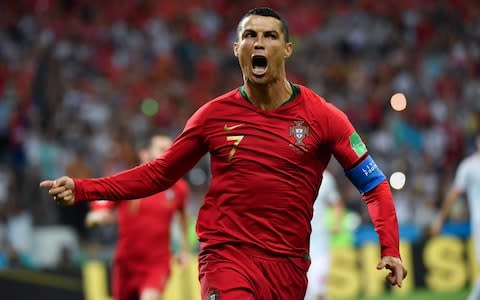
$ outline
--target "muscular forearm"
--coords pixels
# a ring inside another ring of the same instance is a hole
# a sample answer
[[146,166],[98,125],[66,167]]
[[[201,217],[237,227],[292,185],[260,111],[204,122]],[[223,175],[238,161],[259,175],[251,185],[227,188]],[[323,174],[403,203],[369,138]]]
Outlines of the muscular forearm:
[[369,214],[380,241],[381,251],[381,256],[392,256],[400,258],[398,224],[393,198],[389,187],[386,180],[369,192],[363,195],[363,200],[367,203]]

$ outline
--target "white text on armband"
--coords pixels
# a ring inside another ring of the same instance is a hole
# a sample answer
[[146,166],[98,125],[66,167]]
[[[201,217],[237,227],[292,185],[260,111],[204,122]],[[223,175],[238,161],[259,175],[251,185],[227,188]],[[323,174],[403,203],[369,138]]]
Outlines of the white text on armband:
[[367,156],[360,164],[353,168],[345,171],[347,177],[355,186],[361,193],[365,193],[371,190],[385,180],[385,176],[377,165],[370,156]]
[[372,160],[362,169],[362,170],[366,177],[370,175],[378,169],[378,167],[376,163]]

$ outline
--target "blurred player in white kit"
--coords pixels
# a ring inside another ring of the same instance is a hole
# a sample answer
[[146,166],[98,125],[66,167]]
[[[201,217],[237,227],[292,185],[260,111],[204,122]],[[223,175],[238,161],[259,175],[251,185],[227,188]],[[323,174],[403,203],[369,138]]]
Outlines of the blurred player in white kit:
[[[325,171],[323,175],[323,180],[314,204],[314,210],[313,217],[311,221],[312,231],[310,239],[310,252],[311,264],[307,274],[308,278],[308,285],[305,300],[326,300],[328,278],[330,267],[330,229],[334,232],[340,228],[343,206],[340,194],[337,188],[335,179],[329,171]],[[331,206],[334,208],[335,222],[332,229],[327,228],[326,218],[327,210]]]
[[[456,200],[463,194],[465,194],[467,198],[470,210],[471,225],[472,233],[472,238],[476,251],[477,263],[480,263],[480,133],[478,133],[476,137],[476,152],[461,161],[457,169],[453,185],[445,198],[440,212],[438,218],[432,227],[432,234],[437,234],[440,232],[444,222],[447,217],[450,210]],[[467,300],[480,300],[480,278],[477,279]]]

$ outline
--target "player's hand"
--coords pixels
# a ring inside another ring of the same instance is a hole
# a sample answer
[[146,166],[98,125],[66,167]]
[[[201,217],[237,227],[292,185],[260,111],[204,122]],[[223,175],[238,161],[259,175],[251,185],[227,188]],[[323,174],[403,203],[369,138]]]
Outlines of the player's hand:
[[57,204],[66,206],[74,204],[75,200],[75,188],[73,179],[67,176],[63,176],[55,180],[46,180],[41,182],[40,185],[41,188],[49,189],[49,193]]
[[384,256],[381,260],[377,266],[377,269],[380,270],[385,268],[391,271],[386,277],[386,279],[391,285],[401,287],[403,279],[407,276],[407,270],[404,266],[402,262],[399,258],[391,256]]
[[177,256],[177,261],[182,268],[186,267],[188,264],[191,258],[191,256],[190,252],[186,249],[182,249]]
[[114,217],[109,209],[97,209],[99,210],[94,210],[87,213],[85,220],[85,225],[88,227],[95,227],[99,225],[108,224],[114,223]]
[[433,223],[430,228],[430,235],[433,236],[437,235],[441,232],[443,225],[443,221],[439,218],[437,218]]

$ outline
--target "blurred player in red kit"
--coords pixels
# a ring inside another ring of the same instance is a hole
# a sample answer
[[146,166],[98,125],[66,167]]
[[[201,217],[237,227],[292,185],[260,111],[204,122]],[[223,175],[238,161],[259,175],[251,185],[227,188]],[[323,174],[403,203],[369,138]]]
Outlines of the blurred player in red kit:
[[345,114],[308,88],[286,80],[285,61],[292,54],[293,44],[289,41],[288,26],[285,20],[270,8],[256,8],[249,11],[239,22],[233,50],[242,71],[244,85],[212,100],[196,111],[188,121],[184,130],[165,153],[152,162],[108,177],[93,179],[74,179],[64,176],[55,180],[46,180],[40,183],[59,205],[67,205],[102,199],[133,199],[147,196],[166,189],[183,176],[208,152],[211,156],[211,184],[198,215],[197,230],[200,244],[199,271],[202,299],[215,300],[249,299],[276,300],[280,299],[299,300],[304,298],[307,285],[307,271],[310,265],[309,252],[310,221],[312,217],[314,203],[324,170],[333,155],[345,170],[346,175],[362,194],[379,237],[381,253],[378,269],[387,268],[391,271],[386,278],[391,284],[400,286],[407,272],[400,259],[397,217],[391,192],[385,177],[369,154],[365,145]]
[[[189,190],[186,182],[181,179],[170,188],[165,191],[140,199],[129,201],[99,201],[91,202],[91,211],[87,214],[86,221],[87,226],[92,226],[114,222],[118,222],[118,240],[113,265],[112,287],[114,299],[119,300],[139,299],[144,300],[160,300],[170,273],[171,254],[170,243],[170,227],[175,213],[179,214],[180,225],[182,233],[181,248],[178,257],[180,264],[186,264],[189,254],[187,231],[188,227],[188,216],[185,208],[185,204]],[[140,152],[141,163],[146,163],[153,157],[158,157],[171,145],[172,141],[168,136],[156,135],[151,138],[149,147]]]

